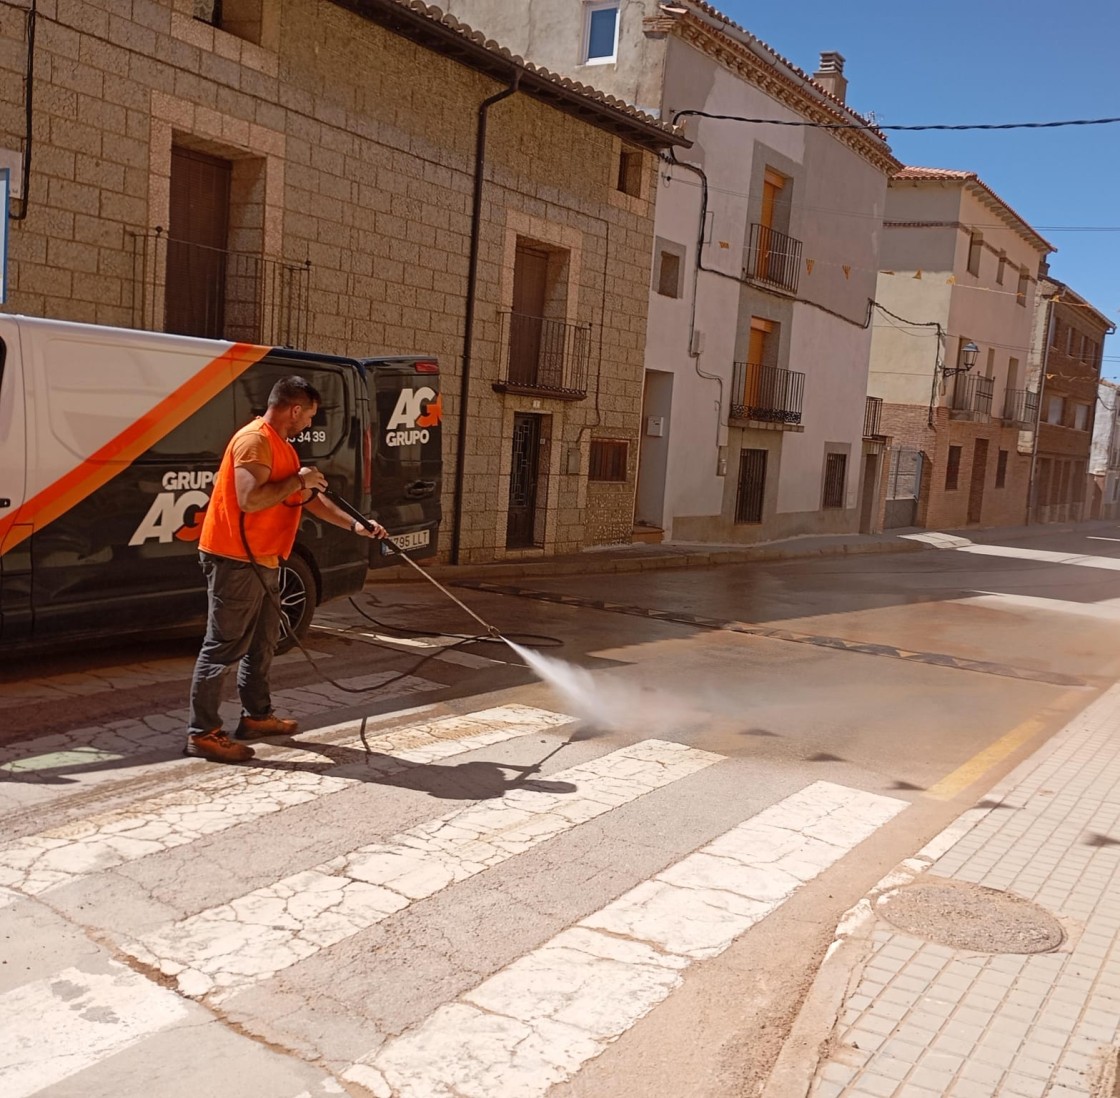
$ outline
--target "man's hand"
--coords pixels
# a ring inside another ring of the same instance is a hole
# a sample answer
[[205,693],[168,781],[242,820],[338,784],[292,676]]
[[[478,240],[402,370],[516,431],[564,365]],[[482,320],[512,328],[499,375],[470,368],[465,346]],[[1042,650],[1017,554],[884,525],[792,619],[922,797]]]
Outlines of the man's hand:
[[299,471],[298,476],[304,488],[310,490],[317,490],[322,491],[327,488],[327,481],[325,477],[317,468],[304,466]]
[[368,529],[359,522],[354,522],[355,532],[361,536],[378,539],[385,539],[388,535],[388,530],[375,520],[371,519],[366,519],[372,529]]

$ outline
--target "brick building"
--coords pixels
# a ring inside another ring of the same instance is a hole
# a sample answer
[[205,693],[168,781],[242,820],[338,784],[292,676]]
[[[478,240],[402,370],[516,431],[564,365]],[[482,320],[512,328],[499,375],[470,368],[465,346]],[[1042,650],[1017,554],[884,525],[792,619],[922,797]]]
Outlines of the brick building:
[[1041,395],[1036,436],[1033,424],[1026,440],[1032,455],[1030,522],[1076,521],[1090,517],[1096,486],[1089,463],[1097,411],[1104,336],[1115,329],[1110,320],[1064,283],[1048,276],[1041,279],[1040,294],[1043,305],[1035,313],[1027,384]]
[[[14,168],[7,310],[35,315],[365,355],[421,352],[438,356],[443,368],[445,443],[444,545],[462,562],[564,551],[630,539],[636,475],[657,151],[683,141],[673,130],[636,110],[527,64],[433,8],[406,0],[133,0],[39,0],[35,14],[11,4],[0,7],[0,161]],[[465,431],[459,432],[465,372],[470,379]]]
[[1037,389],[1031,390],[1027,372],[1039,268],[1053,247],[972,172],[908,167],[895,174],[888,189],[881,271],[878,278],[872,344],[869,395],[883,399],[881,431],[893,439],[892,470],[907,469],[887,506],[888,524],[944,528],[1022,524],[1025,520],[1032,462],[1028,431],[1037,419]]

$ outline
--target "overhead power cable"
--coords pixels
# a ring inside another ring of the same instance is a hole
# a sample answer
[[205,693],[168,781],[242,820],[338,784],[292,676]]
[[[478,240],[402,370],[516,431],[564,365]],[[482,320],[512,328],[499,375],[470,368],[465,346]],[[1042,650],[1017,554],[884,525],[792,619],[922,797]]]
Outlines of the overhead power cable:
[[672,121],[675,125],[679,119],[690,116],[718,120],[736,121],[755,124],[835,130],[900,131],[980,131],[1024,129],[1042,129],[1081,126],[1094,126],[1120,123],[1120,117],[1007,123],[939,124],[887,124],[876,122],[823,122],[749,117],[711,113],[698,110],[682,110],[674,113]]

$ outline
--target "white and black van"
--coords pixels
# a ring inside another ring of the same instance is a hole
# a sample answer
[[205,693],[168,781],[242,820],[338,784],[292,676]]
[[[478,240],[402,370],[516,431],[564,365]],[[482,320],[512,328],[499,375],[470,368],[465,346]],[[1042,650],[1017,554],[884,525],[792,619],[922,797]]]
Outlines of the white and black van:
[[[436,552],[439,517],[439,367],[427,359],[364,359],[0,314],[0,647],[42,643],[57,647],[85,638],[202,630],[205,619],[205,590],[196,555],[201,519],[224,448],[236,429],[264,410],[273,382],[292,373],[306,377],[323,395],[314,423],[294,442],[304,462],[321,468],[333,490],[355,507],[378,518],[413,556]],[[305,512],[294,551],[284,566],[281,585],[288,630],[305,634],[317,603],[360,591],[370,564],[387,562],[380,544],[355,537]],[[381,415],[396,425],[382,431]]]

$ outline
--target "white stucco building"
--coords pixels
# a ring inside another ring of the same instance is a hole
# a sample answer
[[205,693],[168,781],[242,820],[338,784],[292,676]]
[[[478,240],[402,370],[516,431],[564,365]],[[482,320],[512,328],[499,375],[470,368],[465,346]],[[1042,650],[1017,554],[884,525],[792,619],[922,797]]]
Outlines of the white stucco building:
[[[587,83],[656,116],[683,124],[694,147],[662,160],[656,202],[636,522],[679,542],[730,543],[874,528],[878,514],[881,439],[865,439],[865,418],[870,337],[869,304],[874,295],[888,176],[898,168],[882,135],[844,105],[843,57],[823,53],[820,71],[811,78],[712,7],[697,0],[574,3],[569,0],[447,0],[447,10],[539,65]],[[853,126],[848,130],[754,123],[717,117]]]
[[1120,385],[1102,378],[1098,388],[1098,404],[1092,439],[1089,473],[1092,482],[1091,517],[1111,519],[1120,516]]

